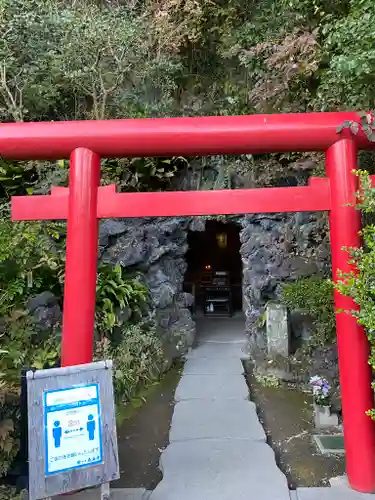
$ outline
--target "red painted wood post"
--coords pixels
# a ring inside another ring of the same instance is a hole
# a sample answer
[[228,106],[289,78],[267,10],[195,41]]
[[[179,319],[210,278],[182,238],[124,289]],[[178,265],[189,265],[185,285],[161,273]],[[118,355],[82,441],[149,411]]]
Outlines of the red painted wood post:
[[[341,312],[336,317],[340,378],[340,383],[342,402],[347,475],[351,487],[359,492],[370,493],[375,492],[375,423],[364,413],[373,406],[374,399],[371,387],[371,370],[368,363],[369,353],[369,345],[363,329],[351,315]],[[338,280],[337,270],[347,272],[353,268],[348,262],[349,255],[342,247],[359,247],[361,243],[359,232],[361,228],[360,214],[353,205],[358,185],[357,178],[352,172],[357,166],[357,149],[353,141],[345,138],[330,146],[326,154],[326,164],[327,174],[330,178],[331,194],[330,229],[333,278]],[[356,307],[353,300],[335,291],[335,308],[341,310],[352,310]]]
[[88,363],[92,361],[94,336],[94,320],[96,296],[97,259],[98,249],[98,227],[97,210],[98,190],[100,179],[100,157],[89,149],[79,148],[71,152],[70,163],[69,203],[67,231],[66,266],[64,294],[63,326],[62,339],[62,365],[65,366]]

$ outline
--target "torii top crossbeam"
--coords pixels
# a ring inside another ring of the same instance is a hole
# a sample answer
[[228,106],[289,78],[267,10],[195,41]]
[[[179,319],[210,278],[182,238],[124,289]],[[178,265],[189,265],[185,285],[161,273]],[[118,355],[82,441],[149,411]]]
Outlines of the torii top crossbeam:
[[[312,151],[325,151],[339,139],[336,129],[344,120],[358,121],[358,116],[355,112],[335,113],[287,114],[185,118],[128,119],[124,120],[62,122],[22,123],[0,124],[0,153],[3,157],[17,160],[44,159],[61,159],[68,158],[72,151],[81,146],[96,152],[101,157],[121,157],[193,155],[205,156],[217,154],[232,155],[275,152]],[[368,149],[372,146],[364,136],[358,135],[355,140],[360,149]]]
[[[354,206],[357,180],[353,172],[357,164],[357,150],[374,147],[363,134],[353,135],[347,130],[337,135],[337,128],[345,121],[359,121],[359,116],[354,113],[327,113],[150,119],[72,122],[0,124],[0,156],[17,160],[70,158],[70,175],[69,188],[54,188],[48,196],[15,197],[12,201],[12,218],[27,220],[59,218],[68,220],[66,268],[64,290],[62,364],[78,364],[92,361],[98,238],[98,218],[116,217],[192,215],[258,212],[328,210],[329,214],[333,278],[339,280],[338,269],[348,273],[352,268],[344,247],[359,247],[360,215]],[[327,179],[311,179],[308,186],[270,189],[151,193],[116,193],[115,187],[100,187],[100,161],[102,157],[198,155],[261,153],[295,151],[324,151],[326,156]],[[347,470],[349,482],[353,488],[366,493],[375,493],[375,425],[365,412],[373,406],[372,375],[368,362],[369,346],[363,330],[351,315],[341,312],[336,315],[337,334]],[[345,297],[335,291],[335,308],[349,311],[356,307],[351,297]]]

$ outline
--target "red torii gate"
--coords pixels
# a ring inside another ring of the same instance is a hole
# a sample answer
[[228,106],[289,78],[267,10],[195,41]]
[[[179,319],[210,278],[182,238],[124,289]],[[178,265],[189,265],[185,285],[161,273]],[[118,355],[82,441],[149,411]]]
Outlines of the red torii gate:
[[[335,129],[345,120],[359,121],[356,113],[313,113],[305,114],[122,120],[42,123],[0,124],[0,153],[3,157],[17,160],[70,158],[70,188],[52,188],[51,195],[12,197],[12,220],[68,219],[62,348],[62,364],[67,365],[89,363],[92,359],[98,241],[98,218],[231,214],[262,212],[329,211],[333,278],[337,280],[337,270],[349,272],[348,255],[342,248],[360,246],[360,214],[354,207],[357,180],[352,171],[357,167],[357,150],[373,147],[363,135],[350,136],[348,132],[338,135]],[[236,154],[291,151],[325,151],[327,178],[312,178],[307,187],[300,187],[213,191],[117,194],[115,186],[100,187],[100,161],[102,157]],[[347,471],[351,487],[362,492],[375,492],[375,423],[364,414],[374,403],[369,363],[369,346],[363,330],[352,316],[341,312],[336,318]],[[356,306],[351,299],[335,292],[335,308],[350,311]]]

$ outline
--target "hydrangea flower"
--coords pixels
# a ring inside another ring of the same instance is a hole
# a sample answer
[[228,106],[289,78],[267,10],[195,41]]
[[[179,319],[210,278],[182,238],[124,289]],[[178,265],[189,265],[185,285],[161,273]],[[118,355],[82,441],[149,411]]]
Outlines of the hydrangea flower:
[[315,403],[321,406],[328,406],[330,398],[330,392],[331,388],[328,382],[325,378],[318,376],[314,376],[310,378],[310,384],[312,387],[313,394]]

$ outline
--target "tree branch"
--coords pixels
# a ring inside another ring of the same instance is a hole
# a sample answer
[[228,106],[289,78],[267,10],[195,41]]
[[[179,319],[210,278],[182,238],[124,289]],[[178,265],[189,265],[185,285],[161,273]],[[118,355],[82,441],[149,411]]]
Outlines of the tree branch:
[[18,92],[18,99],[17,94],[13,95],[9,87],[7,79],[6,66],[4,62],[1,67],[0,75],[1,93],[9,112],[12,116],[14,120],[19,122],[23,120],[23,114],[22,110],[23,102],[23,98],[22,91],[16,82],[15,78],[15,85]]

